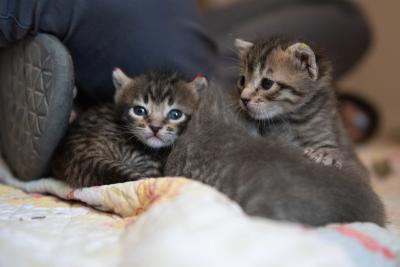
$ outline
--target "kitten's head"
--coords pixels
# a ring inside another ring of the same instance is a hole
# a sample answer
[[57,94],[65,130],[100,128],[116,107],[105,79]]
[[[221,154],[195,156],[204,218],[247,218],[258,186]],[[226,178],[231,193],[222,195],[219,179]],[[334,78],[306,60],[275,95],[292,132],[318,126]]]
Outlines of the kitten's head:
[[201,91],[207,87],[207,80],[201,76],[196,77],[192,82],[185,82],[177,73],[171,72],[151,72],[134,78],[130,78],[123,73],[120,69],[115,69],[113,73],[113,81],[116,88],[116,92],[114,98],[118,112],[122,117],[125,129],[143,143],[148,146],[156,149],[172,145],[184,129],[197,107],[199,100]]
[[240,73],[238,81],[238,85],[240,96],[239,101],[240,107],[252,118],[258,120],[270,119],[279,116],[295,112],[315,95],[318,91],[326,87],[330,80],[331,67],[328,61],[326,60],[308,45],[304,43],[275,38],[267,41],[258,41],[254,43],[249,42],[239,39],[236,40],[235,44],[239,51],[241,60],[240,67]]

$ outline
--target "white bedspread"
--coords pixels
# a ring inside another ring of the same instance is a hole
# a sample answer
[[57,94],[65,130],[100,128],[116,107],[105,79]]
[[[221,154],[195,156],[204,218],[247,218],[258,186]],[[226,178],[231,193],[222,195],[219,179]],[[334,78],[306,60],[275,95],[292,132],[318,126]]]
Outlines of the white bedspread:
[[[343,225],[332,225],[320,228],[310,228],[295,224],[290,224],[246,216],[237,205],[210,187],[182,178],[170,178],[148,179],[120,184],[82,189],[73,191],[63,184],[50,179],[28,183],[21,183],[14,180],[4,163],[0,161],[0,180],[32,192],[51,192],[66,200],[35,193],[26,193],[10,186],[0,185],[0,266],[53,266],[64,267],[83,266],[87,267],[96,266],[172,267],[255,266],[307,267],[326,266],[338,267],[355,266],[400,267],[400,238],[392,231],[367,223],[358,223]],[[91,207],[111,211],[108,213],[92,209]],[[81,202],[70,202],[77,199]]]

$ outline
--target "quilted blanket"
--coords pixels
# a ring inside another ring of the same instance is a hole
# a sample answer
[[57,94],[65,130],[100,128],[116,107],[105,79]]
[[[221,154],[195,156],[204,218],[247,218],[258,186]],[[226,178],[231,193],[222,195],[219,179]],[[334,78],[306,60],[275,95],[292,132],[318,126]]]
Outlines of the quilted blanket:
[[[0,266],[141,266],[145,267],[216,266],[358,266],[400,267],[400,237],[394,215],[388,214],[393,223],[385,229],[369,223],[358,223],[312,228],[297,224],[282,223],[260,218],[250,217],[243,213],[239,206],[223,195],[208,186],[184,178],[174,177],[147,179],[119,184],[73,190],[64,184],[49,178],[23,184],[12,176],[4,162],[0,160],[0,180],[9,185],[0,185]],[[394,204],[388,210],[395,211]],[[40,194],[49,193],[56,196]]]

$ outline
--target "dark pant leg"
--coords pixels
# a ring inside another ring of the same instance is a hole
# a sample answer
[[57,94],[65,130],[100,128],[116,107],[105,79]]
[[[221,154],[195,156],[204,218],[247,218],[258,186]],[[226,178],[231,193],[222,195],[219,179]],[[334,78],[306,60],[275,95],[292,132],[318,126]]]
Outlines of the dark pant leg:
[[334,76],[337,78],[353,67],[365,53],[370,43],[370,33],[367,21],[360,10],[353,1],[342,0],[246,0],[230,7],[207,14],[206,25],[216,39],[223,55],[222,62],[222,69],[225,75],[233,75],[229,71],[231,62],[230,58],[234,57],[233,39],[242,38],[251,40],[270,37],[276,35],[281,35],[293,38],[304,38],[324,48],[334,63]]
[[32,27],[32,15],[34,7],[36,1],[0,0],[0,48],[2,48],[10,45],[15,41],[23,39],[29,32]]
[[114,67],[119,67],[132,76],[154,68],[169,68],[181,71],[190,79],[200,72],[207,74],[211,72],[215,50],[214,45],[204,32],[200,24],[195,3],[191,0],[45,0],[0,0],[1,13],[0,28],[1,36],[0,45],[8,45],[14,41],[22,38],[28,34],[36,34],[40,32],[51,33],[60,39],[69,50],[73,58],[76,76],[76,83],[81,95],[90,100],[94,101],[111,99],[114,92],[111,79],[111,73]]

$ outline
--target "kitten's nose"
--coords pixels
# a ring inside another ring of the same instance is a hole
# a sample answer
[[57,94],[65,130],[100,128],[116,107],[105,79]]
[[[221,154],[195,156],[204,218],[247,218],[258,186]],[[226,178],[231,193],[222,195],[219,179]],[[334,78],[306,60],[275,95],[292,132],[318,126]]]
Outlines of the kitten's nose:
[[249,98],[241,98],[242,103],[245,105],[249,104],[247,103],[250,102],[251,99]]
[[154,126],[149,126],[149,127],[153,132],[155,136],[162,127]]

